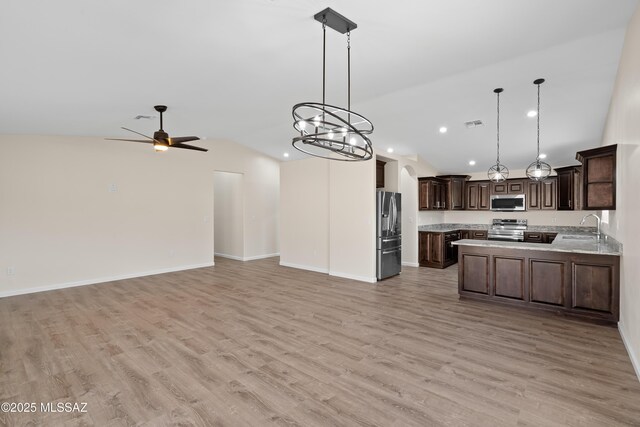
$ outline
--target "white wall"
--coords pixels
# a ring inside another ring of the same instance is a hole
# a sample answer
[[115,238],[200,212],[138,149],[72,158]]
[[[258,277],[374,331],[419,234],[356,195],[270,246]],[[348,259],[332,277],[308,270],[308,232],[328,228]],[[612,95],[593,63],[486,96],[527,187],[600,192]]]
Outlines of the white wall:
[[244,208],[243,175],[238,173],[226,172],[214,172],[214,247],[216,256],[224,256],[235,259],[244,259]]
[[281,167],[281,248],[280,261],[281,265],[328,273],[332,275],[370,282],[375,280],[375,162],[344,162],[313,158],[284,162]]
[[640,187],[640,97],[640,15],[640,9],[637,9],[628,27],[609,112],[603,138],[603,145],[618,144],[617,159],[617,202],[616,211],[604,211],[602,216],[608,220],[604,226],[605,232],[612,235],[623,244],[623,254],[621,261],[620,330],[637,373],[640,379],[640,221],[640,199],[638,191]]
[[372,282],[376,282],[376,226],[375,161],[354,162],[330,161],[329,176],[329,235],[330,255],[329,271],[331,275]]
[[[106,140],[95,137],[22,136],[0,135],[0,292],[0,296],[29,292],[38,289],[89,283],[212,264],[214,248],[213,201],[214,169],[244,173],[245,207],[250,214],[245,226],[245,255],[266,255],[278,252],[278,228],[279,162],[242,146],[226,141],[202,141],[202,145],[210,148],[208,154],[179,149],[156,154],[149,145]],[[15,275],[6,275],[8,267],[15,268]]]
[[329,161],[324,159],[311,158],[307,159],[285,162],[281,163],[280,200],[281,223],[280,228],[280,264],[287,266],[328,273],[329,269]]

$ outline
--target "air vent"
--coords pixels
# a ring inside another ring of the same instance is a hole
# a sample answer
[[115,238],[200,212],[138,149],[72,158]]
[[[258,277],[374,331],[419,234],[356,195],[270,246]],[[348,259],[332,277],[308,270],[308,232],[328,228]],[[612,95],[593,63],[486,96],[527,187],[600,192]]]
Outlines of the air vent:
[[137,120],[143,119],[147,119],[148,120],[157,118],[155,117],[157,116],[143,115],[138,115],[133,118]]
[[482,126],[485,124],[480,120],[473,120],[475,121],[471,121],[465,122],[465,126],[468,128],[472,128],[480,126]]

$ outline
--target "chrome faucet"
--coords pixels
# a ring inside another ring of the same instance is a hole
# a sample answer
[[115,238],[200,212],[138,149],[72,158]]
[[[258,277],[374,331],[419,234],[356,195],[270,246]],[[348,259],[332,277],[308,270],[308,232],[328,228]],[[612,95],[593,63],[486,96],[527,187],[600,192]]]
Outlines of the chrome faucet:
[[580,225],[584,224],[587,218],[592,216],[596,218],[597,222],[596,240],[600,240],[601,238],[601,230],[600,232],[601,226],[601,219],[598,215],[594,214],[588,214],[581,219]]

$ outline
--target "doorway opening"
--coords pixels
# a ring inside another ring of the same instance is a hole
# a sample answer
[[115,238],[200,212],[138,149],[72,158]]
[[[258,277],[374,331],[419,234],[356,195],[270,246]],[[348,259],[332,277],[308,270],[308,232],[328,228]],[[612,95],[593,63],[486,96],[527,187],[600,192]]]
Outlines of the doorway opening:
[[214,171],[214,257],[222,257],[240,260],[244,260],[244,203],[243,174],[230,172]]

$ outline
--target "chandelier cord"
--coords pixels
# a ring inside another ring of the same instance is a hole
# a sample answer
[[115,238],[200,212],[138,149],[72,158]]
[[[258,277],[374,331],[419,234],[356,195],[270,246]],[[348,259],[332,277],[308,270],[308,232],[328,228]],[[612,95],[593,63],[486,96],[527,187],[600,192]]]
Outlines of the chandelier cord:
[[325,96],[326,73],[326,16],[323,16],[322,26],[323,32],[323,80],[322,87],[323,85],[322,92],[322,103],[326,105]]
[[351,98],[351,81],[350,76],[351,78],[350,65],[350,48],[351,50],[350,41],[350,31],[347,31],[347,38],[348,68],[348,108],[346,109],[350,110],[351,108],[350,100]]

